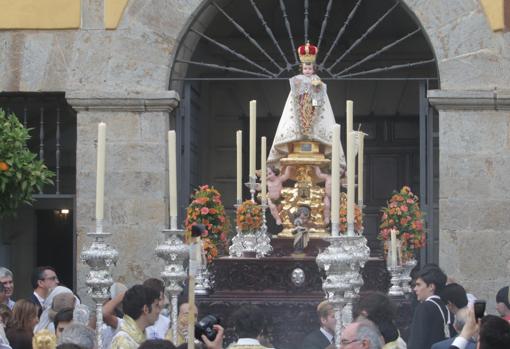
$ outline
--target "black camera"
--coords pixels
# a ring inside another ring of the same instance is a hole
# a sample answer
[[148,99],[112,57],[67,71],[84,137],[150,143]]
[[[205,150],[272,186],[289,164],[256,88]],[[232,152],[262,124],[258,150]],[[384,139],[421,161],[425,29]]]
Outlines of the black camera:
[[201,335],[205,335],[211,342],[216,338],[217,332],[213,327],[213,325],[220,324],[220,319],[214,315],[207,315],[195,324],[195,338],[202,341]]

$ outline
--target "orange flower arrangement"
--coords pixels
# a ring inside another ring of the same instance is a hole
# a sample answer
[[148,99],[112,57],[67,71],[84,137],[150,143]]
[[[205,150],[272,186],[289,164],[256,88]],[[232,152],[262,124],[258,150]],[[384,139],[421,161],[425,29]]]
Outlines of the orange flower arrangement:
[[[340,208],[339,229],[340,233],[347,233],[347,194],[343,191],[340,196]],[[362,221],[362,214],[360,208],[355,203],[354,208],[355,206],[354,224],[354,228],[357,233],[361,232],[363,228]]]
[[237,209],[237,226],[241,232],[255,231],[259,229],[262,225],[263,221],[263,213],[262,208],[251,200],[245,200]]
[[402,260],[406,261],[414,257],[414,250],[422,248],[425,244],[425,234],[423,220],[423,215],[420,208],[418,195],[417,197],[408,186],[404,186],[399,192],[394,192],[388,203],[387,207],[382,208],[382,214],[380,228],[379,239],[386,241],[391,238],[391,230],[395,228],[397,238],[401,241],[402,251]]
[[202,235],[203,244],[206,256],[209,263],[216,257],[225,253],[228,247],[229,222],[223,205],[221,199],[221,194],[213,187],[207,185],[203,185],[196,189],[191,197],[192,201],[187,208],[185,221],[186,235],[189,239],[191,235],[191,227],[195,224],[203,224],[206,229]]

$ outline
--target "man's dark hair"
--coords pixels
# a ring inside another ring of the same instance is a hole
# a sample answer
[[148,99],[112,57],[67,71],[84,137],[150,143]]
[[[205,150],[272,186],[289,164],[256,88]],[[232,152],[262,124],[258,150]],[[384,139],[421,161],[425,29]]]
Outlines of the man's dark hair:
[[152,340],[147,340],[142,343],[138,348],[139,349],[177,349],[171,341],[158,339],[154,339]]
[[418,274],[417,279],[419,278],[423,280],[427,286],[431,284],[435,284],[435,295],[439,294],[444,288],[446,284],[447,278],[446,274],[435,264],[428,264],[423,267]]
[[239,338],[255,338],[261,333],[265,326],[264,317],[262,310],[258,306],[254,305],[247,305],[241,307],[232,314],[233,323],[236,333]]
[[159,292],[164,294],[165,286],[162,280],[155,278],[149,278],[143,282],[143,286],[145,286],[153,289]]
[[51,270],[56,273],[56,271],[53,267],[49,266],[40,266],[35,268],[32,272],[31,277],[31,284],[34,290],[38,287],[38,281],[43,280],[44,278],[44,272],[47,270]]
[[384,338],[385,342],[390,342],[395,340],[399,337],[398,329],[394,323],[396,311],[396,305],[387,295],[377,291],[368,291],[361,294],[358,303],[355,304],[353,313],[355,318],[365,313],[365,317],[376,325]]
[[510,292],[509,285],[498,290],[496,297],[496,303],[504,303],[507,308],[510,309]]
[[368,319],[376,323],[382,320],[394,320],[396,312],[396,305],[387,295],[377,291],[367,291],[360,294],[359,301],[355,304],[354,309],[354,313],[355,317],[360,316],[362,311],[365,311]]
[[74,309],[72,308],[64,308],[59,311],[56,314],[54,318],[53,322],[55,329],[57,328],[59,323],[62,322],[71,322],[73,319],[73,313]]
[[159,300],[160,293],[154,289],[141,285],[135,285],[129,289],[125,294],[122,304],[124,313],[132,318],[132,319],[137,320],[142,314],[144,305],[148,305],[149,311],[152,311],[152,305],[155,300]]
[[488,315],[483,317],[481,321],[479,339],[479,349],[493,349],[510,348],[510,326],[509,322],[497,316],[492,315]]
[[445,286],[441,293],[441,298],[446,305],[449,301],[458,308],[463,308],[468,305],[468,301],[466,292],[464,288],[460,285],[456,283],[452,283]]

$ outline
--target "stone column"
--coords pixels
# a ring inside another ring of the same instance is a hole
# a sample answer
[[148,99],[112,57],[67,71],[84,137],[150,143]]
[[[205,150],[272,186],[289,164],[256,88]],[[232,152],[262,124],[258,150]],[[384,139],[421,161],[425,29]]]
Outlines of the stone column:
[[119,263],[113,270],[114,280],[125,283],[129,286],[140,282],[149,277],[159,277],[162,265],[156,257],[154,250],[161,237],[161,230],[166,226],[168,218],[167,144],[166,137],[169,126],[169,115],[179,103],[179,95],[174,91],[127,91],[113,92],[80,91],[67,93],[66,97],[70,105],[77,111],[76,198],[76,253],[77,287],[80,297],[88,300],[84,279],[88,267],[78,259],[85,243],[89,243],[86,233],[95,229],[95,203],[97,124],[102,121],[107,124],[104,230],[113,234],[110,241],[119,252]]
[[509,229],[510,225],[510,175],[510,93],[496,90],[490,91],[465,91],[431,90],[428,96],[431,103],[439,112],[440,171],[439,212],[440,239],[439,244],[439,262],[447,274],[455,278],[476,296],[487,300],[489,313],[495,313],[495,294],[499,288],[507,285],[510,278],[510,256],[508,248],[510,241]]

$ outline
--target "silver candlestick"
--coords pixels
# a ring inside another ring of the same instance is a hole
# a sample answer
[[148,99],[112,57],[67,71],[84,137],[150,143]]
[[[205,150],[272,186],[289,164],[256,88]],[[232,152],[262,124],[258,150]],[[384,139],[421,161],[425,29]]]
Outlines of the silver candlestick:
[[[362,236],[334,236],[325,238],[330,244],[325,250],[318,254],[316,261],[319,267],[325,271],[327,277],[323,282],[323,290],[326,292],[328,300],[332,305],[334,309],[336,322],[335,331],[335,337],[336,345],[340,346],[340,337],[342,328],[346,325],[343,318],[343,309],[347,302],[346,296],[352,299],[353,295],[345,293],[348,291],[355,294],[359,291],[360,278],[359,269],[363,267],[369,256],[370,251],[366,243],[366,239]],[[345,321],[350,321],[347,317]]]
[[390,281],[392,285],[389,290],[389,295],[398,297],[404,295],[404,293],[401,286],[400,285],[401,279],[402,267],[398,265],[394,265],[396,266],[389,266],[386,268],[390,271],[391,277]]
[[96,304],[96,324],[97,342],[98,348],[102,348],[102,344],[101,329],[103,324],[102,309],[103,303],[110,298],[109,289],[113,282],[110,271],[111,267],[116,264],[118,257],[118,252],[111,246],[105,242],[105,238],[109,237],[112,233],[103,232],[103,219],[96,220],[96,231],[87,233],[87,235],[94,239],[90,247],[83,250],[81,254],[81,260],[87,264],[90,268],[85,282],[88,287],[88,293]]
[[257,186],[257,177],[255,176],[249,176],[249,181],[246,183],[244,184],[250,189],[250,193],[251,199],[254,203],[255,201],[255,197]]
[[402,268],[403,268],[400,279],[402,289],[404,293],[404,294],[413,292],[412,291],[412,287],[411,289],[410,283],[412,280],[411,275],[410,277],[411,272],[417,264],[417,260],[414,258],[402,263]]
[[165,237],[164,241],[156,247],[155,252],[157,256],[164,260],[165,264],[164,270],[160,274],[165,284],[165,292],[167,296],[171,301],[171,312],[172,336],[172,342],[177,344],[178,302],[178,295],[184,290],[181,286],[182,282],[187,278],[187,274],[184,268],[184,261],[189,257],[189,247],[183,243],[184,230],[177,229],[177,217],[171,217],[171,229],[167,229],[161,230]]
[[[236,234],[232,239],[232,244],[229,248],[229,257],[241,257],[243,253],[243,240],[242,233],[236,223]],[[237,210],[240,205],[241,205],[241,201],[238,200],[237,204],[233,206],[237,215]]]
[[255,248],[256,250],[256,257],[259,258],[264,257],[268,255],[272,252],[271,239],[269,235],[268,237],[267,230],[266,211],[268,207],[266,198],[263,197],[261,206],[263,214],[263,220],[262,227],[256,232],[257,238],[257,243]]

